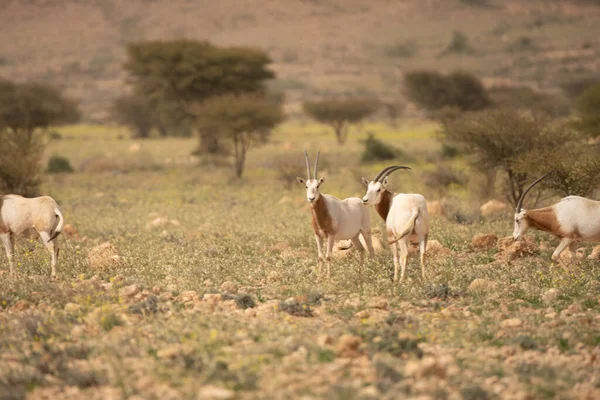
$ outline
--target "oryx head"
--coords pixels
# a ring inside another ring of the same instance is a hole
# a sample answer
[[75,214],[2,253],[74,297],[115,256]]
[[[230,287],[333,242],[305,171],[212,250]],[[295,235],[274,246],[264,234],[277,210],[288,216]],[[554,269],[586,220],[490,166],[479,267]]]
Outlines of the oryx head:
[[513,240],[520,240],[525,234],[529,228],[529,225],[526,218],[527,214],[527,210],[522,208],[523,202],[525,197],[530,190],[538,183],[549,175],[555,171],[550,171],[537,179],[526,188],[523,192],[518,201],[515,212],[514,219],[514,223]]
[[317,154],[314,165],[314,174],[312,179],[308,156],[305,149],[305,160],[307,171],[307,180],[299,177],[296,178],[298,182],[306,187],[306,196],[309,203],[311,204],[317,200],[320,196],[319,187],[324,181],[323,177],[317,180],[317,175],[320,152]]
[[388,184],[388,176],[393,172],[399,169],[405,169],[410,170],[411,168],[404,166],[390,166],[385,168],[376,176],[374,180],[369,182],[366,178],[362,177],[362,181],[367,187],[367,191],[363,198],[363,204],[368,205],[374,205],[378,204],[381,200],[381,195],[386,188]]

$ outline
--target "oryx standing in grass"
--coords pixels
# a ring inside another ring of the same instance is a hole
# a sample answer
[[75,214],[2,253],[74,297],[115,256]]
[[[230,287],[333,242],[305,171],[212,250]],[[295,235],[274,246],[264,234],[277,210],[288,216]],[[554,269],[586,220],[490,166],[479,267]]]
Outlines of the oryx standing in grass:
[[55,200],[48,196],[32,198],[25,198],[21,196],[12,194],[8,195],[0,196],[0,238],[4,245],[8,259],[11,276],[14,272],[14,264],[13,260],[15,235],[19,235],[31,228],[35,229],[46,246],[51,255],[51,276],[56,277],[56,264],[59,251],[58,246],[55,242],[56,237],[61,233],[64,225],[64,219]]
[[[375,254],[372,244],[371,225],[368,209],[363,206],[361,198],[353,197],[341,200],[331,195],[320,193],[320,185],[324,182],[324,178],[317,179],[318,166],[320,151],[317,155],[314,166],[314,174],[312,178],[307,152],[305,150],[305,160],[307,171],[307,180],[297,177],[297,181],[306,187],[306,197],[311,209],[312,221],[319,259],[319,274],[321,270],[321,262],[324,258],[329,262],[335,240],[351,240],[353,245],[359,250],[362,264],[364,256],[364,249],[358,236],[362,234],[371,257]],[[325,257],[322,250],[323,239],[327,239],[327,247]],[[330,276],[330,263],[327,262],[327,275]]]
[[563,198],[557,203],[547,207],[530,210],[522,209],[523,202],[527,194],[534,186],[553,172],[552,171],[539,178],[526,188],[519,199],[515,210],[513,240],[520,240],[530,227],[532,228],[548,232],[561,239],[560,243],[553,253],[552,258],[553,263],[558,261],[566,271],[566,266],[561,263],[559,255],[568,246],[572,254],[571,261],[574,265],[576,261],[576,241],[600,242],[600,202],[577,196],[570,196]]
[[[388,184],[388,176],[393,172],[399,169],[411,169],[405,166],[391,166],[384,169],[370,182],[363,177],[362,181],[367,187],[367,191],[362,200],[364,205],[373,205],[377,212],[385,222],[388,236],[388,243],[392,246],[394,265],[394,282],[398,282],[398,268],[401,264],[400,282],[404,279],[408,255],[408,247],[412,241],[419,240],[420,260],[423,280],[425,277],[425,255],[429,231],[429,216],[425,199],[421,194],[414,194],[394,193],[386,189]],[[400,259],[398,253],[398,245],[400,249]]]

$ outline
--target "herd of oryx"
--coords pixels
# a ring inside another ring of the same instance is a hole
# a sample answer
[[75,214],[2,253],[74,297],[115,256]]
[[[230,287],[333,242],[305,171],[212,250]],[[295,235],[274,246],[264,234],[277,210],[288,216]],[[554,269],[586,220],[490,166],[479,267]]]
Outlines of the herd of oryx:
[[[360,253],[361,263],[363,259],[364,248],[360,240],[361,234],[371,256],[375,253],[372,244],[371,222],[367,206],[371,204],[385,222],[389,243],[392,247],[394,266],[394,283],[404,279],[408,255],[408,246],[418,242],[422,275],[425,279],[425,256],[429,231],[429,216],[425,198],[419,194],[393,193],[387,189],[389,175],[396,170],[411,168],[404,166],[390,166],[383,169],[372,181],[362,178],[367,190],[363,198],[352,197],[341,200],[331,195],[320,193],[320,187],[325,178],[318,178],[319,152],[316,157],[312,174],[307,152],[304,152],[308,178],[297,178],[297,182],[306,186],[306,196],[310,207],[319,260],[319,273],[324,259],[329,262],[335,241],[350,240]],[[529,228],[546,231],[561,239],[552,256],[552,262],[559,261],[559,255],[567,246],[571,250],[572,262],[575,262],[575,241],[600,242],[600,202],[577,196],[569,196],[550,206],[531,210],[522,209],[524,198],[531,189],[552,172],[549,172],[536,180],[525,189],[518,201],[514,218],[513,240],[520,240]],[[14,272],[14,237],[34,228],[51,254],[51,276],[56,277],[56,266],[59,249],[55,240],[63,229],[64,219],[55,200],[47,196],[31,198],[11,194],[0,197],[0,237],[6,250],[11,276]],[[327,275],[330,276],[330,263],[327,262]],[[328,247],[323,255],[323,241]],[[401,265],[400,280],[397,272]]]

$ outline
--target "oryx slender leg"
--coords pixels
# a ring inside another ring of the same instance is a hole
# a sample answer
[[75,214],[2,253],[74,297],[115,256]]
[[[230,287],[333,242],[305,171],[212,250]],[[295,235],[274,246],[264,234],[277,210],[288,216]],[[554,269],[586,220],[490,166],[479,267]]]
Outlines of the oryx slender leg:
[[569,249],[571,253],[571,263],[573,266],[576,265],[577,261],[576,250],[577,252],[577,243],[576,241],[572,241],[569,245]]
[[565,265],[561,262],[560,257],[560,255],[565,248],[570,245],[570,243],[574,240],[570,238],[563,238],[553,253],[551,258],[553,263],[557,262],[562,266],[564,270],[568,272],[568,270]]
[[0,234],[0,237],[4,245],[8,260],[10,272],[12,276],[14,273],[14,263],[13,259],[14,253],[14,236],[9,232]]
[[326,261],[327,259],[327,277],[330,277],[331,273],[331,255],[333,250],[334,242],[335,244],[335,239],[333,235],[328,235],[327,240]]
[[425,235],[419,238],[420,250],[420,261],[422,273],[422,278],[426,280],[425,267],[425,255],[427,244],[428,239],[428,235]]
[[372,235],[371,231],[361,231],[361,233],[363,237],[367,247],[369,254],[370,257],[374,257],[374,249],[372,243]]
[[58,253],[59,249],[57,244],[56,239],[52,241],[47,240],[51,237],[47,232],[41,231],[43,232],[39,232],[40,237],[42,241],[46,246],[51,255],[51,276],[56,278],[56,266]]
[[351,239],[352,243],[357,250],[359,251],[360,257],[360,263],[363,264],[364,260],[364,248],[361,242],[360,243],[359,235],[361,234],[357,234],[356,236]]
[[315,234],[315,239],[317,244],[318,256],[318,269],[319,275],[321,274],[322,270],[322,265],[324,257],[322,249],[322,245],[323,245],[322,239],[319,235]]
[[393,256],[394,266],[394,273],[393,282],[396,283],[398,282],[399,259],[398,256],[398,244],[399,243],[395,242],[391,244]]
[[400,281],[404,280],[408,257],[408,246],[406,238],[405,238],[398,241],[398,244],[400,248],[400,256],[401,272]]

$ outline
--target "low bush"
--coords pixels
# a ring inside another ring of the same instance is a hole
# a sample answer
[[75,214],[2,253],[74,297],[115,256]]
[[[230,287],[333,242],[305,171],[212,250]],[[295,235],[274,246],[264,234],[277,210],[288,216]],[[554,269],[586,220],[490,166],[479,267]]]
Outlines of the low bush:
[[68,159],[62,156],[54,155],[48,161],[47,172],[52,174],[59,173],[70,173],[75,172],[71,165]]

